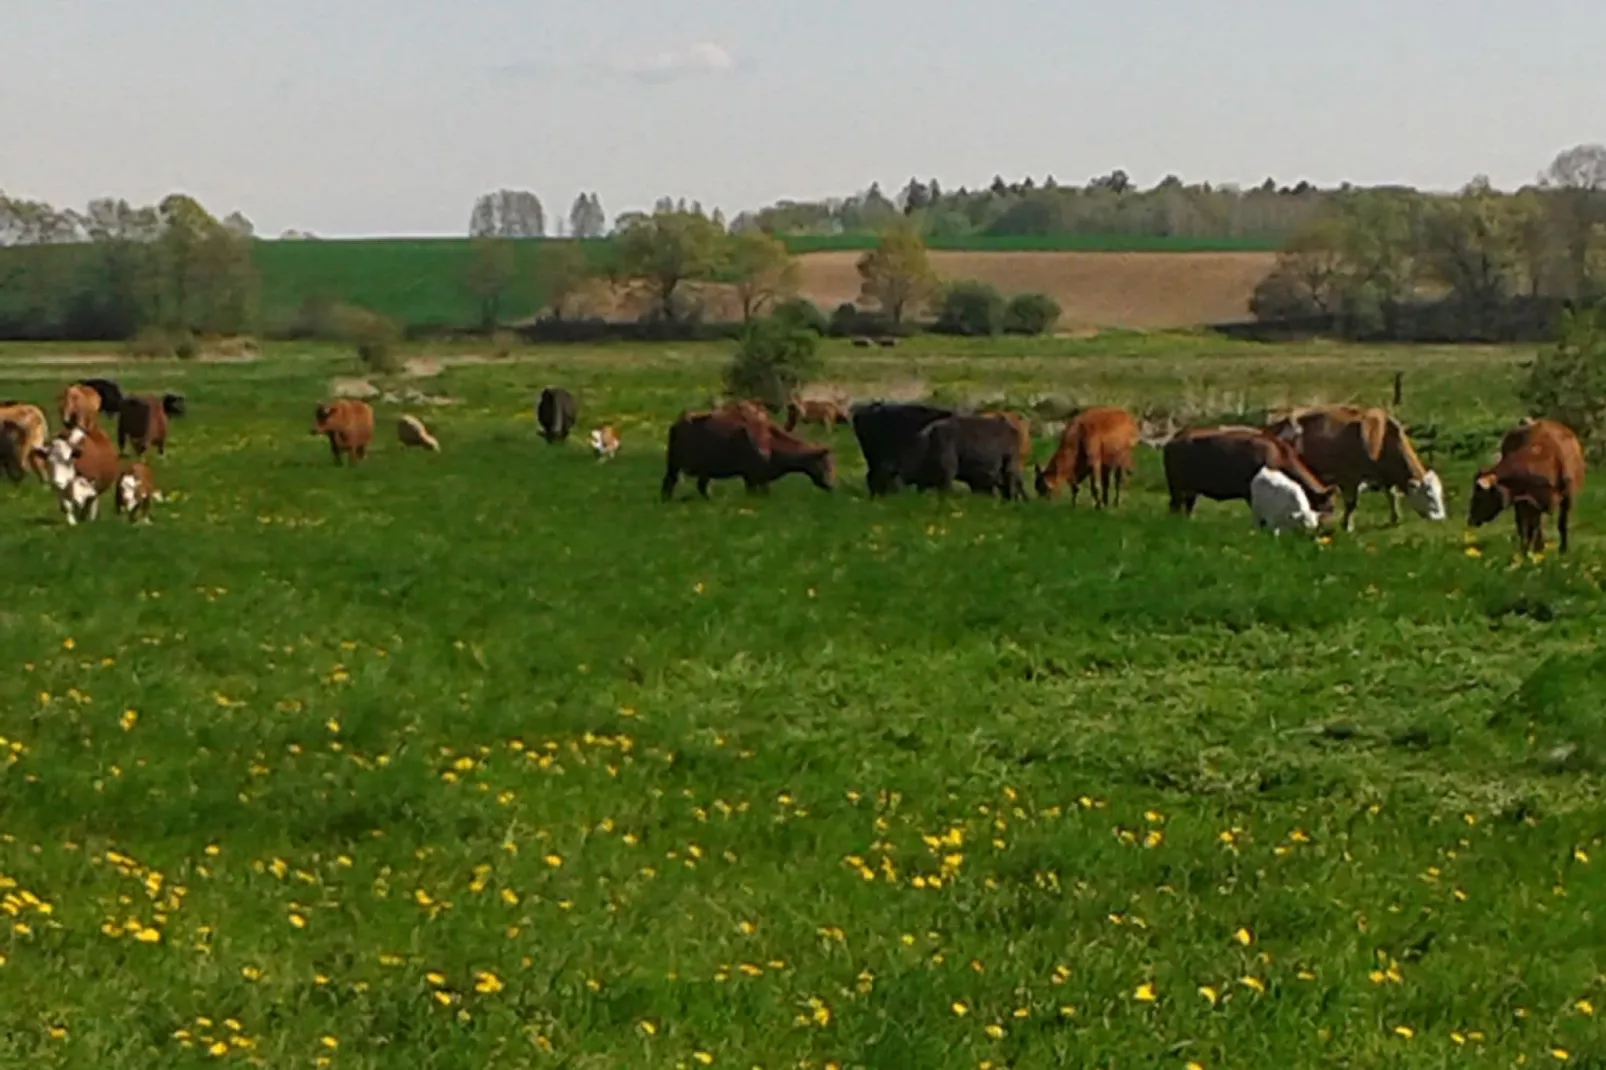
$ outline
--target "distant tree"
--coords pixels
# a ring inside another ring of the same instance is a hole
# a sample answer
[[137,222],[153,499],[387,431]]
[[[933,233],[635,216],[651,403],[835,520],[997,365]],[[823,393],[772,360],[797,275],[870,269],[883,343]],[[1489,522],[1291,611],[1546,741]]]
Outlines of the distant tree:
[[666,321],[677,322],[680,318],[680,308],[677,302],[686,284],[711,280],[723,263],[725,251],[725,234],[705,216],[687,211],[661,209],[651,214],[631,213],[620,218],[615,239],[619,271],[651,298],[657,311]]
[[1094,179],[1089,184],[1090,190],[1111,192],[1118,195],[1127,193],[1133,190],[1133,185],[1127,173],[1121,169],[1116,169],[1108,174]]
[[517,269],[513,247],[508,238],[482,237],[473,238],[463,286],[478,304],[480,312],[480,328],[486,330],[494,329],[500,321],[503,304],[517,273]]
[[911,177],[908,184],[901,193],[899,198],[903,205],[902,210],[905,216],[915,215],[931,205],[931,196],[926,186],[921,183],[918,179]]
[[1601,230],[1606,227],[1606,145],[1587,144],[1573,147],[1559,154],[1541,179],[1541,185],[1549,194],[1570,277],[1566,288],[1571,296],[1590,298],[1606,292],[1606,280],[1597,269],[1595,249],[1602,239]]
[[944,286],[936,299],[936,321],[934,327],[940,333],[969,336],[991,336],[1000,333],[1004,325],[1006,302],[997,288],[988,283],[975,280],[960,280]]
[[47,203],[8,198],[0,191],[0,246],[21,245],[60,244],[79,240],[81,232],[76,213],[56,209]]
[[583,247],[575,240],[558,240],[544,243],[539,250],[535,266],[535,284],[540,306],[550,311],[554,319],[562,320],[569,312],[572,301],[581,295],[595,280],[595,273]]
[[569,233],[571,237],[581,239],[590,239],[603,237],[607,228],[607,217],[602,207],[599,196],[594,192],[589,194],[583,193],[579,194],[570,210],[569,221]]
[[931,267],[927,250],[918,233],[908,226],[896,226],[885,231],[876,248],[863,254],[856,265],[861,281],[861,299],[872,302],[884,311],[894,325],[900,325],[907,310],[926,298],[936,286],[936,276]]
[[222,222],[222,227],[232,235],[242,238],[254,238],[255,231],[254,224],[242,213],[238,211],[233,211]]
[[1489,316],[1507,304],[1516,278],[1518,246],[1511,225],[1512,217],[1502,196],[1493,191],[1487,179],[1480,176],[1454,197],[1431,200],[1424,209],[1421,232],[1421,262],[1424,275],[1448,287],[1452,297],[1459,305],[1468,330],[1475,333],[1483,329]]
[[503,189],[482,195],[475,202],[469,226],[469,237],[474,238],[529,238],[545,236],[545,217],[543,207],[538,197],[532,192]]
[[796,292],[799,279],[798,263],[782,241],[761,231],[754,230],[734,234],[728,239],[727,266],[740,304],[743,322],[749,322],[767,306]]

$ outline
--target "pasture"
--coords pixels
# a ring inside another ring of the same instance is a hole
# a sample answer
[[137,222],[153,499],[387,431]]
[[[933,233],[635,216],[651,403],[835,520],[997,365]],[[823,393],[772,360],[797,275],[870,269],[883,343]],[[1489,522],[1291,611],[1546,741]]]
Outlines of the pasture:
[[[111,373],[128,389],[184,391],[150,528],[111,516],[69,532],[42,486],[0,486],[9,587],[0,622],[0,1062],[43,1067],[857,1067],[1602,1065],[1605,828],[1599,799],[1606,485],[1585,488],[1567,557],[1514,558],[1510,516],[1463,541],[1470,476],[1515,417],[1519,350],[1246,346],[1191,336],[1120,335],[1088,341],[916,342],[892,352],[828,346],[828,377],[850,388],[1026,402],[1036,394],[1218,416],[1294,401],[1386,401],[1393,372],[1405,371],[1404,420],[1436,430],[1451,520],[1388,525],[1381,496],[1363,495],[1356,533],[1324,541],[1256,536],[1243,503],[1202,503],[1192,522],[1167,516],[1159,455],[1148,447],[1119,510],[907,494],[869,502],[851,429],[835,431],[840,484],[829,496],[795,476],[760,498],[719,483],[712,501],[657,502],[665,428],[716,392],[723,346],[540,350],[479,362],[467,350],[420,353],[404,386],[457,400],[442,406],[378,404],[375,449],[363,466],[338,470],[310,429],[314,407],[355,363],[330,349],[271,346],[260,362],[79,364],[65,351],[0,348],[0,395],[48,404],[71,376]],[[577,393],[581,423],[565,447],[540,442],[530,405],[549,381]],[[404,411],[426,419],[443,452],[402,452],[393,425]],[[625,440],[617,460],[597,465],[583,442],[606,419]]]

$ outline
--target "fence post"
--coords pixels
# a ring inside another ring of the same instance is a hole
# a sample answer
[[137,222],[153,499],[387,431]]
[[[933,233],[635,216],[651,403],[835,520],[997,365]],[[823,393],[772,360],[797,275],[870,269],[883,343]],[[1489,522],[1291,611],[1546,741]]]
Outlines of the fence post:
[[1401,405],[1403,396],[1403,372],[1396,371],[1393,382],[1393,399],[1392,403],[1393,407],[1397,408]]

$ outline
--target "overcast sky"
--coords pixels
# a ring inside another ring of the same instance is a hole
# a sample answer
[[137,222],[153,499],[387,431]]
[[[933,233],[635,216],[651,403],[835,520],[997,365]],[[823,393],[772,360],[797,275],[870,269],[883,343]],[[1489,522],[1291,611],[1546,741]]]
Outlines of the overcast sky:
[[839,196],[880,180],[890,193],[914,174],[951,186],[1050,174],[1069,184],[1121,167],[1145,187],[1173,172],[1190,181],[1394,182],[1453,189],[1481,171],[1503,188],[1529,181],[1563,147],[1606,139],[1606,4],[1595,0],[1222,0],[997,0],[944,4],[931,0],[267,0],[0,0],[0,190],[71,206],[108,193],[146,204],[181,189],[220,214],[240,208],[269,236],[291,226],[325,235],[463,233],[475,194],[499,187],[530,188],[559,216],[580,189],[597,190],[610,217],[669,193],[733,211],[785,198]]

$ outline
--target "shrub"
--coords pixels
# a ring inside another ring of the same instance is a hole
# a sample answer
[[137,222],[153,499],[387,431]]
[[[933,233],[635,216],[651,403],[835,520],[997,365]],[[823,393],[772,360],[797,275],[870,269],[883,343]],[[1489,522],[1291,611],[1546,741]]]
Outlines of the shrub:
[[770,318],[791,323],[814,332],[818,335],[824,335],[828,333],[830,325],[824,313],[814,302],[802,297],[796,297],[776,303]]
[[173,353],[180,360],[191,360],[198,356],[200,351],[200,344],[195,334],[187,329],[182,329],[175,334],[173,344]]
[[402,333],[393,321],[368,309],[349,305],[336,305],[329,309],[326,326],[327,336],[354,347],[361,362],[368,371],[378,373],[392,373],[400,369],[400,361],[395,351]]
[[143,327],[129,342],[127,347],[130,357],[151,359],[170,358],[174,355],[174,341],[165,329],[154,326]]
[[1003,328],[1006,333],[1022,335],[1041,335],[1050,333],[1055,329],[1062,314],[1061,306],[1050,296],[1040,293],[1024,293],[1017,295],[1010,300],[1004,312]]
[[941,291],[936,304],[937,316],[934,328],[939,333],[970,336],[989,336],[998,334],[1002,330],[1007,304],[997,288],[985,282],[967,280],[951,283]]
[[879,336],[890,333],[893,329],[890,318],[883,313],[862,309],[851,302],[843,302],[833,312],[828,323],[828,333],[835,337],[850,337],[862,335]]
[[819,373],[821,363],[818,354],[819,337],[811,331],[788,320],[769,317],[752,324],[744,333],[738,351],[725,370],[724,378],[727,395],[737,398],[756,397],[775,410],[783,409],[795,390]]
[[1567,425],[1577,434],[1591,456],[1598,459],[1606,445],[1602,433],[1606,428],[1606,304],[1568,311],[1562,313],[1558,342],[1527,365],[1527,378],[1518,393],[1532,415],[1556,420]]

